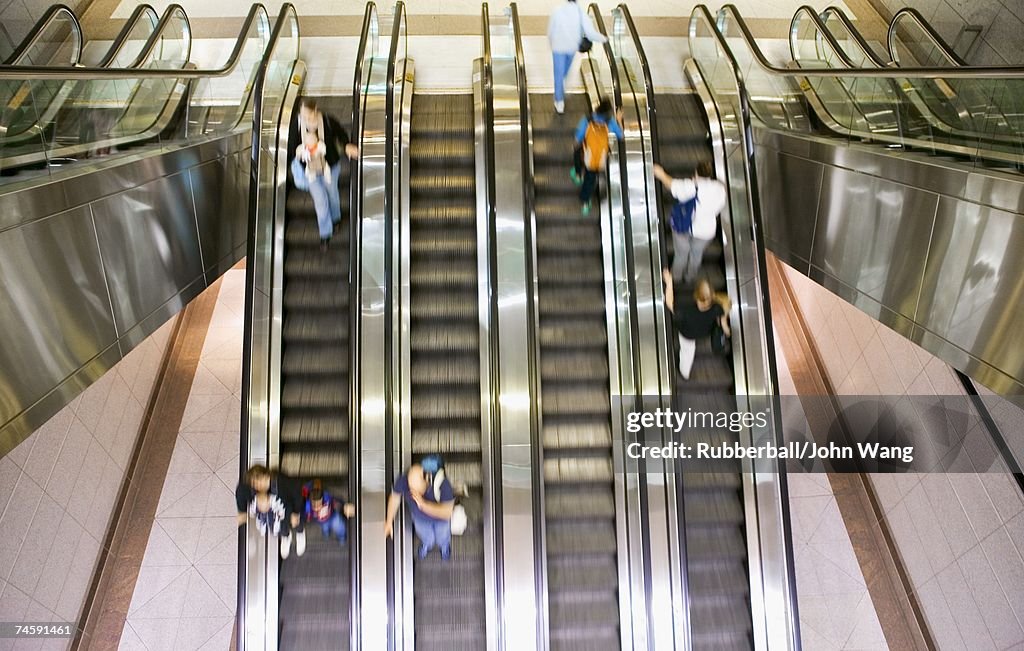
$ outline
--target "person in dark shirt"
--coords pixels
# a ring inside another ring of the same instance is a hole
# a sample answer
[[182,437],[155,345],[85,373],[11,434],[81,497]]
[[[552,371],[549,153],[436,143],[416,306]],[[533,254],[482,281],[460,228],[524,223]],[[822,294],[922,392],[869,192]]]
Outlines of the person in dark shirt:
[[[267,467],[260,465],[252,465],[238,484],[235,491],[238,525],[244,525],[251,512],[260,524],[260,513],[266,514],[268,506],[272,512],[278,505],[284,516],[280,518],[281,546],[280,552],[283,560],[289,557],[291,546],[292,531],[296,532],[296,554],[301,557],[305,550],[305,501],[302,494],[302,485],[298,480],[283,474],[270,471]],[[273,522],[262,522],[263,525],[273,525]],[[270,502],[266,501],[267,494],[271,497]],[[254,503],[258,513],[253,513]],[[270,526],[272,534],[275,526]]]
[[299,111],[294,116],[289,132],[288,154],[292,156],[291,173],[295,189],[310,192],[317,217],[322,250],[326,250],[329,241],[341,218],[341,202],[338,182],[342,168],[341,161],[342,153],[350,159],[357,158],[359,151],[358,147],[350,141],[346,131],[335,118],[321,112],[313,98],[301,98]]
[[672,273],[666,269],[663,273],[666,287],[665,294],[665,304],[673,314],[673,324],[678,334],[680,346],[679,359],[679,370],[684,380],[689,378],[696,352],[696,340],[711,336],[716,325],[720,325],[727,338],[732,336],[725,307],[717,300],[707,280],[703,279],[699,280],[693,294],[694,302],[675,306]]
[[455,496],[453,487],[446,477],[434,483],[434,476],[426,473],[421,465],[413,464],[406,473],[396,479],[389,499],[385,524],[385,536],[390,537],[393,532],[393,523],[403,499],[410,513],[416,535],[422,541],[418,553],[419,559],[425,559],[434,545],[439,546],[442,560],[449,560],[451,552],[451,527],[450,522],[454,509]]
[[323,488],[321,480],[314,480],[304,485],[302,490],[305,503],[305,516],[307,521],[320,524],[323,537],[327,538],[333,535],[343,545],[347,540],[347,526],[345,520],[355,515],[355,506],[335,497]]

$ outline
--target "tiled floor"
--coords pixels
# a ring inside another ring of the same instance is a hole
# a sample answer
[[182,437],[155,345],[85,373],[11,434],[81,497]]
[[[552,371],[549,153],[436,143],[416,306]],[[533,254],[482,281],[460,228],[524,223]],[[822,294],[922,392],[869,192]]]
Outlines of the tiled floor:
[[238,474],[241,366],[245,270],[236,268],[224,276],[171,461],[119,648],[134,651],[171,651],[210,650],[225,651],[230,646],[236,601],[237,543],[233,492]]
[[[882,629],[851,540],[827,475],[820,473],[809,474],[791,473],[788,477],[801,634],[804,651],[880,651],[888,649]],[[783,346],[776,344],[781,394],[794,395],[798,392],[789,373]]]

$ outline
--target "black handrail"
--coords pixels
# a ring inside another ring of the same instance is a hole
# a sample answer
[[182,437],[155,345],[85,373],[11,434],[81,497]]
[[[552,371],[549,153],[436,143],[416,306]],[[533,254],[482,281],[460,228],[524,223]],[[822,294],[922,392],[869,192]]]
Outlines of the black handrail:
[[[625,139],[621,139],[617,142],[625,237],[623,242],[625,258],[625,273],[629,297],[628,309],[632,326],[629,330],[631,345],[631,363],[635,391],[633,411],[640,412],[644,411],[640,382],[641,375],[639,323],[639,312],[637,303],[636,274],[635,256],[632,244],[632,220],[628,198],[629,188]],[[618,68],[609,39],[602,46],[608,62],[612,86],[614,106],[616,110],[621,109],[623,105],[622,94]],[[593,17],[597,30],[608,39],[600,9],[596,3],[591,3],[589,10]],[[654,619],[651,615],[652,602],[648,593],[645,603],[647,614],[648,639],[655,640]],[[645,585],[650,586],[653,579],[650,555],[643,554],[643,569]],[[641,480],[639,484],[639,496],[641,512],[645,512],[649,499],[647,484]],[[650,527],[644,526],[640,531],[642,544],[645,549],[650,549]],[[646,460],[639,460],[641,476],[646,472]]]
[[[87,68],[78,67],[70,70],[65,68],[22,66],[0,66],[0,80],[41,80],[56,79],[62,81],[79,81],[113,79],[145,79],[154,78],[191,79],[229,76],[240,63],[240,55],[247,41],[246,36],[259,14],[267,15],[266,9],[259,3],[253,3],[241,28],[234,47],[225,64],[219,68],[211,69],[179,69]],[[191,35],[191,28],[183,9],[178,5],[170,5],[154,31],[154,35],[140,53],[139,60],[145,60],[153,51],[159,42],[156,35],[161,33],[165,23],[170,20],[173,7],[180,10]]]
[[[357,498],[361,484],[360,443],[360,422],[359,415],[361,371],[359,349],[361,317],[359,306],[361,275],[362,200],[362,151],[357,161],[350,166],[349,237],[349,351],[349,459],[349,500]],[[365,80],[371,71],[363,69],[368,47],[375,48],[376,41],[370,44],[371,31],[377,29],[377,10],[374,2],[370,1],[366,5],[355,63],[350,130],[353,139],[362,150],[363,132],[363,117],[366,106]],[[353,588],[350,601],[350,650],[359,648],[361,617],[361,592]],[[350,570],[350,585],[354,588],[361,585],[361,535],[352,535],[351,539]],[[360,514],[357,510],[355,531],[359,531]]]
[[[783,427],[779,392],[778,369],[774,346],[774,336],[764,238],[764,227],[759,198],[751,114],[744,78],[731,50],[705,5],[697,5],[691,15],[690,35],[692,39],[695,23],[702,20],[706,22],[722,56],[727,60],[733,72],[739,105],[736,119],[739,123],[742,136],[747,199],[751,218],[751,239],[761,298],[760,310],[765,353],[767,387],[772,401],[774,445],[783,445]],[[778,481],[778,498],[780,505],[783,543],[786,557],[790,602],[788,606],[790,633],[797,649],[802,648],[795,571],[795,560],[792,541],[792,527],[788,491],[788,484],[784,461],[777,461]],[[746,28],[740,20],[740,27]]]
[[1009,446],[1000,428],[991,414],[979,392],[973,380],[961,371],[954,369],[955,374],[963,387],[967,396],[987,430],[995,447],[1021,492],[1024,493],[1024,474],[1018,461]]
[[[248,468],[248,456],[250,435],[248,406],[251,399],[250,388],[252,377],[252,343],[254,326],[253,313],[255,299],[256,269],[258,265],[253,262],[257,257],[256,240],[258,197],[260,186],[260,162],[262,149],[263,101],[269,65],[289,18],[293,18],[297,37],[298,22],[294,6],[289,2],[282,6],[253,83],[253,119],[248,206],[248,235],[246,247],[247,257],[251,264],[246,264],[245,314],[242,367],[241,394],[239,477],[243,477]],[[245,651],[246,577],[247,552],[246,547],[246,527],[240,527],[238,531],[238,561],[236,605],[236,646],[239,651]],[[279,132],[282,115],[278,114],[277,121]]]
[[[395,111],[394,92],[398,50],[402,26],[406,17],[404,0],[395,3],[393,23],[386,72],[385,129],[384,245],[385,249],[383,282],[384,286],[384,389],[385,477],[390,478],[396,473],[396,461],[394,457],[394,385],[395,381],[393,369],[393,305],[396,298],[393,290],[394,262],[393,250],[395,205],[395,135],[394,131]],[[395,540],[393,536],[386,543],[388,550],[386,561],[389,649],[393,649],[395,644],[396,621],[394,616],[396,604],[395,583]],[[405,84],[403,76],[403,94]]]
[[[495,570],[494,575],[496,595],[504,596],[504,579],[503,510],[502,491],[494,488],[502,485],[502,450],[500,441],[501,423],[500,392],[501,385],[500,360],[500,339],[497,234],[495,137],[494,132],[494,87],[489,7],[485,1],[482,6],[481,25],[483,44],[482,69],[482,82],[484,98],[484,138],[486,181],[486,214],[488,233],[488,302],[490,335],[487,344],[489,349],[490,403],[491,422],[490,426],[491,450],[490,459],[485,460],[492,465],[492,482],[485,490],[491,490]],[[503,598],[496,599],[498,609],[496,614],[497,628],[497,647],[502,649],[504,636]]]
[[[143,65],[154,52],[164,37],[164,32],[173,21],[179,18],[184,21],[186,31],[189,35],[186,52],[182,58],[184,62],[183,67],[190,61],[192,38],[191,24],[183,7],[175,3],[167,7],[137,57],[129,67],[133,69]],[[243,23],[243,27],[235,49],[239,53],[251,23],[249,19],[255,20],[259,5],[255,4],[250,8],[249,17]]]
[[[834,36],[821,19],[817,12],[807,5],[802,5],[796,11],[791,21],[789,41],[792,59],[799,62],[799,57],[796,50],[796,40],[798,26],[804,14],[819,35],[835,53],[845,68],[852,68],[856,67],[845,51],[836,40]],[[732,5],[728,5],[718,12],[720,17]]]
[[834,16],[843,26],[856,42],[858,46],[871,61],[875,65],[879,67],[885,67],[888,63],[879,58],[863,36],[859,29],[855,26],[846,13],[841,8],[834,6],[830,6],[821,12],[820,17],[824,26],[828,29],[828,16]]
[[538,617],[537,627],[538,649],[543,649],[548,626],[547,574],[544,512],[543,449],[541,407],[540,348],[538,335],[539,323],[538,302],[536,292],[536,243],[535,194],[533,161],[531,116],[521,29],[517,4],[513,1],[510,5],[511,20],[514,42],[520,112],[521,154],[523,168],[524,236],[526,288],[528,381],[530,400],[530,415],[532,462],[534,470],[531,482],[533,490],[535,589]]
[[[156,30],[156,26],[160,24],[160,18],[152,7],[148,4],[139,4],[122,27],[108,51],[98,63],[98,67],[108,67],[114,60],[124,47],[137,24],[141,22],[143,14],[148,14],[153,21],[153,31],[146,40],[147,44],[149,39]],[[141,63],[137,55],[128,67],[135,67]]]
[[80,61],[84,37],[79,19],[71,8],[63,4],[55,4],[48,9],[29,31],[27,35],[9,57],[2,62],[6,66],[12,65],[25,54],[28,49],[33,46],[40,35],[48,26],[51,21],[57,19],[57,14],[64,13],[71,19],[72,31],[78,33],[78,46],[75,50],[73,60],[69,62],[67,66],[76,66]]
[[924,17],[917,9],[906,7],[897,12],[893,17],[890,23],[887,34],[887,45],[889,55],[893,62],[899,64],[895,47],[899,22],[906,16],[910,17],[933,41],[946,58],[956,67],[968,67],[968,63],[962,58],[955,51]]

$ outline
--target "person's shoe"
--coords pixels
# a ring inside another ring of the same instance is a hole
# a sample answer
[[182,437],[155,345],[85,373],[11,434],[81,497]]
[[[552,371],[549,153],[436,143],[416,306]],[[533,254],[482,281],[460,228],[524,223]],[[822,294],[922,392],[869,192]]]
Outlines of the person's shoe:
[[304,553],[306,548],[306,541],[305,532],[301,531],[296,533],[296,553],[297,557],[301,557]]
[[418,550],[418,558],[421,560],[425,560],[429,553],[430,549],[424,545],[421,545]]
[[335,235],[339,233],[341,226],[340,221],[338,221],[333,223],[332,235],[333,234]]
[[291,535],[282,536],[280,540],[280,554],[282,559],[286,559],[289,557],[291,548]]
[[570,170],[570,177],[575,186],[579,187],[583,184],[583,179],[577,172],[575,168]]
[[451,557],[451,546],[447,547],[441,548],[440,553],[442,561],[448,561]]
[[589,215],[591,208],[592,202],[588,201],[588,202],[583,203],[581,209],[581,213],[584,217]]
[[564,101],[554,101],[554,108],[557,114],[564,114],[564,110],[565,106]]
[[320,251],[325,253],[328,249],[330,238],[321,238],[320,243]]

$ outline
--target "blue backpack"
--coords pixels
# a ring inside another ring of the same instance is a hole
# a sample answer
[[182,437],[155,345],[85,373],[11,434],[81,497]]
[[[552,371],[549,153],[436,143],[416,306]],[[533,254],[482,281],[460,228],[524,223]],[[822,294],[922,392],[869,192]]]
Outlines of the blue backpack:
[[692,226],[693,218],[698,200],[696,189],[694,196],[690,199],[686,201],[677,201],[673,207],[671,213],[671,226],[673,231],[680,234],[690,234],[692,231]]

